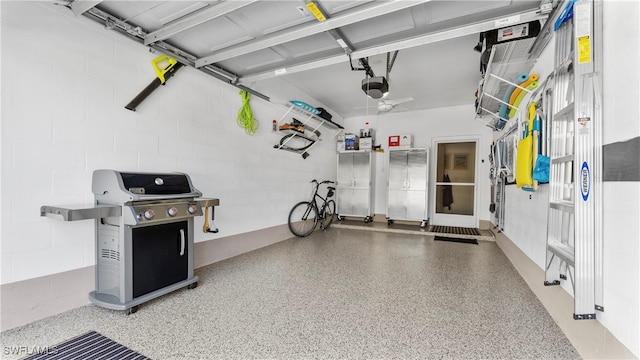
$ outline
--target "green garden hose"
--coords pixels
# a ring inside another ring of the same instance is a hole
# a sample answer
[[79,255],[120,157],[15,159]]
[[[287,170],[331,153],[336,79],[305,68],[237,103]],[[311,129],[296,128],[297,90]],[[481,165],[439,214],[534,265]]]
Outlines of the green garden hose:
[[252,136],[256,133],[258,126],[257,120],[253,116],[253,114],[249,102],[250,102],[251,94],[241,89],[240,94],[242,98],[242,105],[238,113],[237,122],[240,127],[245,129],[245,131],[248,135]]

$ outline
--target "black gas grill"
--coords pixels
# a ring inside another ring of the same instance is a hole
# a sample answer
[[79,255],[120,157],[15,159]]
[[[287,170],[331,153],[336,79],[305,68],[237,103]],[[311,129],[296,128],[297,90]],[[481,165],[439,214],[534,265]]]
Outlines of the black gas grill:
[[199,279],[193,273],[194,216],[202,216],[202,207],[213,207],[219,204],[218,199],[201,199],[202,193],[194,188],[188,175],[183,173],[136,173],[111,170],[97,170],[93,172],[92,187],[96,202],[94,207],[86,209],[71,209],[47,206],[41,208],[41,215],[62,215],[66,221],[96,218],[96,290],[89,294],[90,301],[97,305],[115,310],[135,311],[139,304],[183,287],[195,288]]

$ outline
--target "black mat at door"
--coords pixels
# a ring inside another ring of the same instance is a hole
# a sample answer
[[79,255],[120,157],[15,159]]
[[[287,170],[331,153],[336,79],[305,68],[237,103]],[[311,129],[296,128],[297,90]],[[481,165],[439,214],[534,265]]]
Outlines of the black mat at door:
[[91,359],[144,360],[149,358],[134,351],[94,331],[92,331],[54,346],[34,349],[31,355],[23,359],[27,360],[45,360],[68,359]]
[[479,229],[474,228],[470,228],[450,226],[432,225],[430,229],[431,232],[458,235],[462,235],[481,236]]
[[478,241],[476,239],[472,239],[462,238],[452,237],[436,236],[433,238],[437,241],[442,241],[457,242],[461,243],[474,244],[478,245]]

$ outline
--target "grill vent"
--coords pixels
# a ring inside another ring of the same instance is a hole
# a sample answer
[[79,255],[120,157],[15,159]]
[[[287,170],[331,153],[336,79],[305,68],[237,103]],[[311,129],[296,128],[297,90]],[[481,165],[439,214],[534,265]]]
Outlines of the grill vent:
[[120,254],[118,251],[109,249],[102,249],[101,252],[101,256],[102,258],[111,259],[116,261],[120,261]]

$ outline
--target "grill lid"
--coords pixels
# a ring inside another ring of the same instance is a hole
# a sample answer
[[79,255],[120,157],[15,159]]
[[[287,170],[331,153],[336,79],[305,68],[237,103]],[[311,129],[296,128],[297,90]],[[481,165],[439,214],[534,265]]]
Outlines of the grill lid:
[[131,173],[120,173],[123,181],[124,188],[133,193],[139,194],[156,195],[169,195],[189,193],[192,191],[187,174],[153,174]]
[[98,203],[123,203],[132,201],[170,199],[175,198],[191,198],[203,196],[201,192],[194,188],[188,175],[183,173],[144,173],[122,172],[111,170],[102,169],[93,171],[92,190]]

